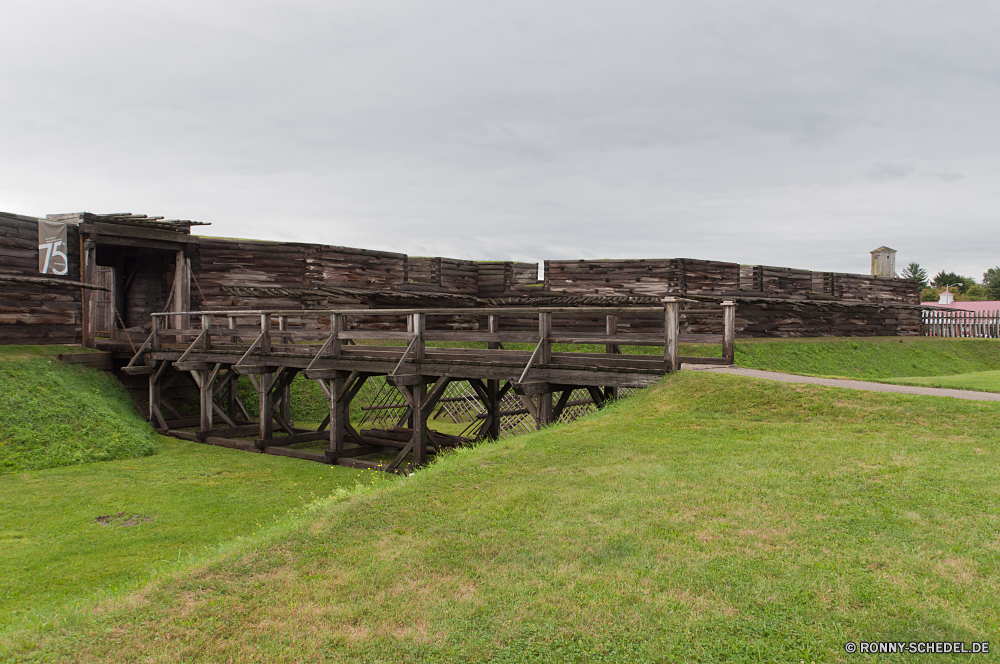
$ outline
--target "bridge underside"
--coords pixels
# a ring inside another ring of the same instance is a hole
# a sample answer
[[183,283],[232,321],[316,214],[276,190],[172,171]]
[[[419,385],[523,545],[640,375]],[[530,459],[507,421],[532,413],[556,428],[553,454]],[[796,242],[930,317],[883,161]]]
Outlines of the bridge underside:
[[[500,436],[501,402],[509,391],[515,393],[540,429],[558,420],[575,389],[586,389],[597,409],[616,399],[620,387],[640,388],[651,385],[666,373],[662,357],[613,355],[596,360],[593,353],[554,353],[549,364],[532,367],[528,380],[518,382],[532,353],[524,351],[426,348],[423,360],[407,362],[395,372],[405,351],[404,347],[348,346],[339,359],[317,359],[308,353],[273,350],[264,363],[240,364],[245,349],[217,347],[208,352],[190,352],[179,362],[186,348],[150,351],[147,365],[132,368],[132,373],[149,373],[151,420],[165,433],[187,439],[246,450],[291,456],[331,464],[403,472],[426,463],[430,456],[446,448]],[[398,389],[408,407],[396,427],[358,431],[350,421],[351,403],[368,379],[380,375]],[[431,430],[426,422],[453,381],[466,382],[480,402],[486,417],[473,437],[463,438]],[[316,429],[295,428],[291,419],[291,382],[299,374],[319,384],[330,403],[329,414]],[[196,424],[183,418],[161,395],[179,373],[190,373],[201,392],[197,433],[179,430],[176,426]],[[253,382],[259,402],[259,413],[271,413],[271,417],[250,417],[237,392],[237,379],[244,374]],[[314,448],[318,440],[327,443],[324,453],[296,448],[305,445]]]

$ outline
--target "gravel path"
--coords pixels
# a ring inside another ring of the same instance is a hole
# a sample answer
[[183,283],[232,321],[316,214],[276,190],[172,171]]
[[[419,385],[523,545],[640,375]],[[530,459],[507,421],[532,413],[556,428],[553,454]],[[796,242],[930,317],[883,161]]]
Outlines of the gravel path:
[[684,364],[683,369],[720,373],[785,382],[813,384],[859,390],[881,392],[950,397],[962,399],[982,401],[1000,401],[1000,393],[981,392],[975,391],[927,387],[896,385],[852,380],[821,378],[743,368],[733,366],[725,367],[706,365],[692,365]]

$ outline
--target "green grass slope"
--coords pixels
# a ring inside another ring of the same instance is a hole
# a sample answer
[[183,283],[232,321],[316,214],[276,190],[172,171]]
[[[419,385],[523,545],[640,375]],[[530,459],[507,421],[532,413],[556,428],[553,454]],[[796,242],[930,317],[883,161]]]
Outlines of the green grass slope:
[[876,337],[872,338],[834,338],[769,340],[739,339],[736,344],[735,363],[741,367],[801,374],[872,380],[882,380],[904,377],[951,375],[985,371],[1000,370],[1000,341],[988,339],[950,339],[919,337]]
[[80,352],[79,348],[52,346],[0,346],[0,474],[154,454],[157,448],[154,432],[138,415],[123,386],[115,379],[99,371],[65,364],[55,358],[59,352]]
[[161,437],[161,452],[153,456],[0,476],[0,626],[49,622],[66,611],[66,606],[134,586],[189,564],[191,560],[218,552],[219,544],[258,532],[318,497],[353,485],[360,479],[356,471],[281,457],[267,456]]
[[452,454],[410,477],[318,504],[316,509],[213,561],[120,601],[75,614],[45,633],[7,636],[2,642],[11,661],[278,662],[871,662],[871,657],[844,653],[845,641],[986,641],[1000,629],[1000,463],[1000,404],[862,392],[681,371],[656,387],[582,421]]

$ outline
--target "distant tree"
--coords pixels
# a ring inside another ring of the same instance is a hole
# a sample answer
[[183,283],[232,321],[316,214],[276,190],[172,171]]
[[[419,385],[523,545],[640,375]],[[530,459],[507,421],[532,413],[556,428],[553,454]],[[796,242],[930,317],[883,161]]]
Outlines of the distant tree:
[[974,283],[966,289],[966,291],[955,296],[955,301],[980,301],[988,299],[988,295],[986,289],[980,284]]
[[936,301],[938,300],[941,291],[942,290],[932,286],[929,286],[921,290],[920,297],[921,302]]
[[925,288],[929,285],[928,278],[928,274],[917,262],[912,262],[907,265],[902,274],[902,277],[908,279],[917,279],[921,289]]
[[987,298],[991,300],[1000,300],[1000,266],[987,270],[983,275],[983,285],[987,293]]
[[962,276],[952,272],[945,273],[941,270],[935,277],[932,283],[939,288],[950,287],[949,290],[954,293],[963,293],[970,287],[976,283],[974,279]]

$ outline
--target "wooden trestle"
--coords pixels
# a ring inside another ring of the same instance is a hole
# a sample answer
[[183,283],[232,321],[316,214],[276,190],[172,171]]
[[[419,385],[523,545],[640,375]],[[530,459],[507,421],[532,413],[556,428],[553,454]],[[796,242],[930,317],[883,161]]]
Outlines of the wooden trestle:
[[[428,454],[462,441],[428,430],[427,421],[451,381],[467,381],[487,412],[477,438],[498,438],[500,429],[500,401],[510,389],[517,393],[539,428],[556,421],[574,389],[585,388],[599,408],[617,396],[617,387],[647,387],[685,361],[732,363],[735,303],[723,302],[723,358],[679,358],[679,299],[666,298],[660,307],[397,309],[364,309],[269,311],[236,310],[153,314],[151,334],[124,371],[149,375],[150,421],[170,435],[213,444],[349,466],[401,472],[427,464]],[[371,376],[383,376],[398,388],[407,405],[407,429],[359,432],[350,423],[350,403]],[[329,414],[316,430],[295,428],[290,419],[290,384],[299,373],[319,383],[330,402]],[[200,391],[199,432],[188,432],[169,427],[163,408],[182,418],[161,396],[168,383],[183,373],[191,374]],[[553,333],[553,317],[605,317],[605,334]],[[618,326],[619,317],[653,313],[663,317],[662,333],[632,333]],[[237,396],[238,376],[247,375],[257,391],[261,416],[254,421]],[[405,317],[408,329],[359,329],[355,319],[398,321]],[[663,356],[620,354],[620,345],[663,345]],[[601,344],[606,352],[552,352],[553,344]],[[485,349],[427,347],[428,342],[485,342]],[[485,329],[444,329],[457,318],[485,321]],[[326,453],[295,449],[290,445],[328,439]],[[381,464],[359,458],[389,450],[397,452],[393,460]],[[504,343],[534,343],[534,351],[508,350]],[[384,341],[407,342],[407,347],[374,345]],[[538,332],[523,329],[535,319]],[[295,331],[288,330],[290,320],[298,325]]]

